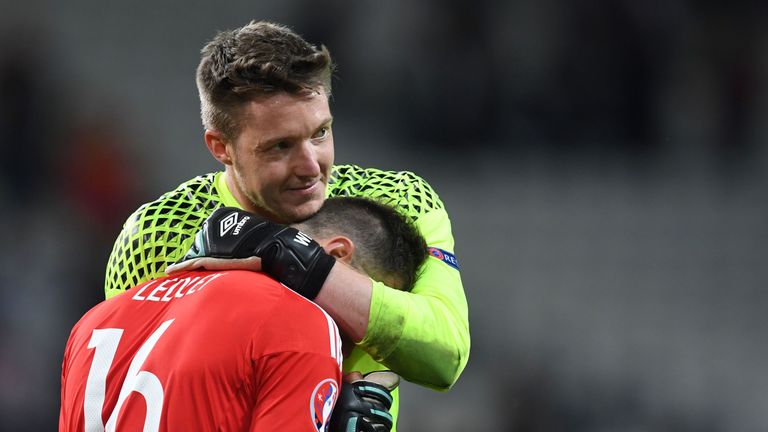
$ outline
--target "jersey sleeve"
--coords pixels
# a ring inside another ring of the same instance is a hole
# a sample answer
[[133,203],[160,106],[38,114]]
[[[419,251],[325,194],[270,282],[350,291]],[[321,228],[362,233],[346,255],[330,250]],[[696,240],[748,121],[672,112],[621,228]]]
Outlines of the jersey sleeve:
[[330,195],[367,196],[395,206],[418,227],[430,250],[430,254],[411,292],[401,292],[374,280],[368,330],[360,344],[375,360],[390,368],[409,381],[439,390],[446,390],[454,384],[466,365],[469,356],[470,340],[467,303],[454,251],[450,220],[442,202],[432,188],[422,179],[410,172],[392,172],[360,168],[352,165],[336,167],[336,179],[330,189]]
[[59,431],[65,431],[69,430],[72,422],[68,406],[67,390],[66,386],[68,370],[68,366],[71,347],[71,342],[72,336],[71,333],[66,345],[62,362],[61,382],[60,401]]
[[142,205],[128,218],[116,240],[107,263],[105,279],[105,297],[111,298],[138,284],[164,275],[165,267],[181,258],[194,241],[194,236],[208,216],[222,204],[217,185],[217,174],[213,173],[197,177],[181,185],[176,189],[165,194],[156,200]]
[[283,431],[316,432],[329,423],[331,413],[339,393],[339,385],[341,381],[341,372],[338,364],[331,356],[315,353],[284,352],[272,354],[260,360],[262,370],[267,371],[260,383],[257,398],[257,403],[249,430],[253,432]]
[[62,431],[82,430],[84,426],[83,407],[83,395],[85,383],[85,376],[81,381],[81,371],[72,368],[73,362],[76,357],[75,352],[86,343],[79,329],[82,325],[83,319],[80,319],[73,327],[66,343],[62,363],[60,405],[59,430]]
[[250,431],[300,431],[315,432],[325,430],[330,421],[331,412],[338,398],[341,381],[341,344],[337,326],[331,318],[315,304],[286,289],[284,300],[266,322],[253,343],[257,384],[256,404],[253,412]]

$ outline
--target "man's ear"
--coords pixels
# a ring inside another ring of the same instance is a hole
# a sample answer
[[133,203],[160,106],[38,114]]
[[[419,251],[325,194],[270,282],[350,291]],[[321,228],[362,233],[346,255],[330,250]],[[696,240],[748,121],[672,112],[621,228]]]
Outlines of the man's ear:
[[233,151],[232,146],[228,145],[228,141],[221,132],[213,130],[206,129],[204,135],[206,145],[213,157],[224,165],[231,165],[232,163],[231,151]]
[[351,239],[344,236],[337,236],[329,239],[325,242],[323,247],[326,253],[343,262],[351,265],[353,255],[355,251],[355,246]]

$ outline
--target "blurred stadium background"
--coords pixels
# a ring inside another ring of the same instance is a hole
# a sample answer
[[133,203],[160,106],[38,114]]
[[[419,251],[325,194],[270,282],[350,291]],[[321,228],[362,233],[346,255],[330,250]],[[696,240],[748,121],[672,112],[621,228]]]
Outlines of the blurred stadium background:
[[338,163],[417,171],[435,187],[450,210],[470,311],[473,345],[470,363],[452,392],[441,394],[404,384],[401,431],[765,431],[768,402],[768,264],[768,201],[766,197],[768,154],[768,15],[764,1],[594,1],[532,0],[453,2],[362,1],[158,2],[143,0],[116,4],[87,0],[2,2],[0,17],[1,256],[0,289],[0,431],[54,430],[58,416],[60,364],[65,339],[77,317],[102,298],[104,263],[122,223],[132,209],[195,175],[219,169],[203,145],[194,78],[200,47],[219,30],[239,26],[254,18],[287,23],[310,40],[327,44],[339,65],[333,102]]

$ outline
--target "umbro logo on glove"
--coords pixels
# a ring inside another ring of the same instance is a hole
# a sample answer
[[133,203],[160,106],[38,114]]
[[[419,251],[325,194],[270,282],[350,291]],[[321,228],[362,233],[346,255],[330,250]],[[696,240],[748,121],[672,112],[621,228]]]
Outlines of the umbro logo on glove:
[[235,228],[232,235],[238,235],[240,232],[243,226],[251,217],[249,216],[244,216],[240,218],[238,223],[238,212],[233,212],[227,216],[219,222],[220,230],[220,236],[224,237],[233,227]]
[[232,207],[223,207],[214,211],[197,234],[193,245],[181,261],[202,257],[225,258],[244,258],[256,256],[261,258],[263,271],[272,277],[308,299],[314,299],[322,286],[336,260],[326,253],[317,242],[295,228],[275,223],[255,214]]

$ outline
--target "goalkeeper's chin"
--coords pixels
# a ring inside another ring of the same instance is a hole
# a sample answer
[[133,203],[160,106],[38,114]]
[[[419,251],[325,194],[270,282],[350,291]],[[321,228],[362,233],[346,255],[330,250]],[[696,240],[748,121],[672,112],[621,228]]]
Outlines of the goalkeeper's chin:
[[289,224],[304,221],[319,211],[325,200],[325,193],[301,197],[293,196],[289,196],[281,203],[280,214],[280,220],[275,222],[285,223]]

